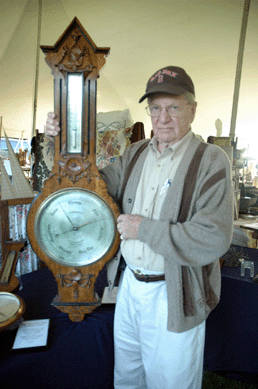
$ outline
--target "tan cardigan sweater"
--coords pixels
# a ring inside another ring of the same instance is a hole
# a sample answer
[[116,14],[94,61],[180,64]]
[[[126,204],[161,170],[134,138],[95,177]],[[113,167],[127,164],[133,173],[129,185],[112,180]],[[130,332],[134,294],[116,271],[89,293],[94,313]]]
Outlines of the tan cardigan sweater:
[[[171,186],[168,190],[161,213],[159,221],[143,218],[138,231],[138,239],[148,244],[154,252],[161,254],[164,258],[165,274],[168,297],[168,330],[175,332],[187,331],[204,321],[217,304],[220,296],[220,273],[219,258],[228,250],[232,237],[233,215],[233,196],[230,163],[227,156],[222,149],[214,145],[207,145],[198,170],[196,182],[188,214],[184,222],[178,222],[184,183],[190,163],[200,143],[195,135],[184,155]],[[138,148],[147,140],[143,140],[130,146],[121,157],[101,171],[102,176],[106,181],[109,193],[115,200],[119,201],[126,168]],[[123,195],[122,204],[123,213],[130,214],[143,165],[148,151],[148,146],[140,155],[132,171]],[[119,260],[119,253],[108,265],[108,275],[110,287],[112,287],[117,271]]]

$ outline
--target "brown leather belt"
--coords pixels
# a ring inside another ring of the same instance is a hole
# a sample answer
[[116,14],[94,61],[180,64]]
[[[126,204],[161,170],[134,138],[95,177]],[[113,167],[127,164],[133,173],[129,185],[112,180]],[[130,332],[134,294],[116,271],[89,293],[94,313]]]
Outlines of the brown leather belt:
[[138,281],[146,282],[150,282],[163,281],[165,280],[165,274],[157,275],[147,275],[139,273],[136,272],[131,269],[131,270],[135,277]]

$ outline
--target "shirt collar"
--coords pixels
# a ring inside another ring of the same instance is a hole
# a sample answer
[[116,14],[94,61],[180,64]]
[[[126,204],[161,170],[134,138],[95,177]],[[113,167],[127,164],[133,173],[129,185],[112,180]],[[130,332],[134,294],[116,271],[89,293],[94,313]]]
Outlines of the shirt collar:
[[[180,139],[177,143],[174,144],[169,146],[167,149],[172,151],[174,157],[182,152],[187,147],[191,140],[193,136],[193,133],[191,129],[190,129],[184,137]],[[158,152],[157,145],[157,140],[154,135],[149,144],[149,146],[153,153],[154,152]]]

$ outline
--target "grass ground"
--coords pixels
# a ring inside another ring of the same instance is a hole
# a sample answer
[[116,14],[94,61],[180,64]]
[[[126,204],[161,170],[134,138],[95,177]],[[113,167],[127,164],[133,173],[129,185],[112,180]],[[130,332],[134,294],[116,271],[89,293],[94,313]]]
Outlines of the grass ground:
[[212,372],[209,372],[205,371],[203,375],[203,382],[202,389],[257,389],[258,387],[258,386],[247,383],[234,380],[228,378],[222,377]]

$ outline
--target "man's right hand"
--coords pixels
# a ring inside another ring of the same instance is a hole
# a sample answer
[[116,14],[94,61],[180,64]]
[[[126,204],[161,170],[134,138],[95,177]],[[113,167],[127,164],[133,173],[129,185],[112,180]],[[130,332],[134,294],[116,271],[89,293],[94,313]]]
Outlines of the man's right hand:
[[49,112],[47,116],[46,126],[45,127],[45,131],[46,135],[51,136],[56,136],[59,134],[60,130],[59,122],[56,118],[56,117],[55,113],[51,112]]

